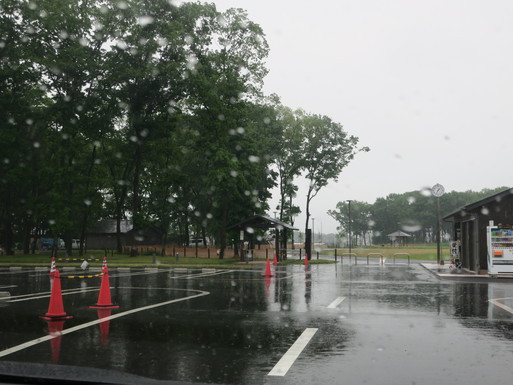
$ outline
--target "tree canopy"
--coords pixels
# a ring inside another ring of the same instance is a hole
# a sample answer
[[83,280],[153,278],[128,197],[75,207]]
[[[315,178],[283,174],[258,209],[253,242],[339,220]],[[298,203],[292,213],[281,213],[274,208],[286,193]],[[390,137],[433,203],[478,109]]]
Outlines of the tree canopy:
[[3,118],[0,122],[0,244],[12,254],[16,242],[28,252],[30,239],[38,236],[63,237],[71,254],[71,239],[79,238],[83,241],[88,228],[101,219],[116,219],[119,250],[121,221],[130,218],[136,230],[152,225],[162,230],[162,245],[169,241],[186,244],[191,236],[215,238],[222,251],[227,244],[226,227],[254,214],[265,214],[278,175],[283,194],[291,199],[295,191],[293,179],[303,171],[312,182],[311,198],[330,180],[334,180],[353,156],[358,139],[345,133],[339,124],[327,117],[292,111],[281,105],[277,96],[265,97],[262,87],[267,70],[265,63],[269,49],[263,30],[241,8],[219,12],[213,4],[185,2],[179,5],[168,0],[3,0],[0,4],[0,112]]

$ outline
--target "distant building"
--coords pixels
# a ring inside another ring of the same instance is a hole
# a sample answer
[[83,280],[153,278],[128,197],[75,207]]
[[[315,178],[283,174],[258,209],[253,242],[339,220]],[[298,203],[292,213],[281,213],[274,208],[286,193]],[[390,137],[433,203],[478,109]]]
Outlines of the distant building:
[[453,229],[452,240],[460,242],[460,257],[463,267],[474,272],[478,273],[482,270],[487,270],[487,249],[486,228],[492,220],[495,225],[504,224],[508,224],[513,225],[513,189],[508,189],[501,192],[465,206],[443,217],[444,220],[453,222]]
[[[161,231],[154,226],[150,226],[146,229],[138,230],[134,229],[132,220],[122,220],[120,223],[120,232],[121,246],[160,245],[162,237]],[[113,219],[105,219],[98,222],[87,231],[86,238],[86,244],[88,249],[117,249],[116,228],[117,221]]]

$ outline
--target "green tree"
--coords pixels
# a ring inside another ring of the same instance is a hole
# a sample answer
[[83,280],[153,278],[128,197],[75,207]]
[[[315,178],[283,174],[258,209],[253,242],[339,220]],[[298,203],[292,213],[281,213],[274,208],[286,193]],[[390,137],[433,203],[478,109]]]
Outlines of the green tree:
[[310,215],[310,203],[320,190],[328,184],[330,180],[336,181],[342,171],[350,162],[359,151],[369,151],[368,147],[357,148],[358,138],[347,134],[339,123],[333,122],[328,116],[313,115],[302,112],[298,114],[302,130],[302,140],[300,150],[301,155],[302,153],[301,165],[306,178],[309,182],[306,199],[306,214],[305,233],[307,233]]
[[340,224],[337,228],[340,232],[347,234],[349,230],[349,220],[351,220],[350,227],[351,233],[355,239],[354,244],[356,247],[359,243],[357,238],[360,238],[362,244],[366,245],[368,233],[373,230],[374,224],[371,218],[371,204],[360,201],[351,201],[351,217],[349,218],[349,202],[343,201],[337,203],[335,210],[329,210],[328,214]]

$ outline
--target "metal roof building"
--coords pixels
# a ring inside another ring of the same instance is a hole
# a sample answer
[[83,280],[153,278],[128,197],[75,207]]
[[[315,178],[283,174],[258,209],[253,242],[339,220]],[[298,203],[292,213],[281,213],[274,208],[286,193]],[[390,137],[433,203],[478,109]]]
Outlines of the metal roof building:
[[502,224],[513,224],[513,189],[508,189],[465,206],[443,217],[444,220],[453,222],[453,231],[452,238],[456,241],[460,241],[460,258],[464,268],[478,273],[482,270],[487,270],[487,251],[486,228],[492,220],[495,225]]

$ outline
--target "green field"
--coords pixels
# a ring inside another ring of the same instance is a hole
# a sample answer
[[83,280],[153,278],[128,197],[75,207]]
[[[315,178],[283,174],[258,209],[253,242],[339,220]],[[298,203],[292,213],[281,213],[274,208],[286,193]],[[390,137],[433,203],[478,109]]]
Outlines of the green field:
[[[363,257],[378,258],[382,255],[388,259],[393,259],[395,254],[396,259],[407,259],[409,254],[411,260],[429,260],[437,261],[437,250],[436,245],[413,245],[411,246],[400,247],[384,246],[358,247],[351,250],[351,254],[355,254],[359,257]],[[441,251],[442,259],[449,260],[449,248],[447,244],[442,244]],[[335,251],[333,250],[325,250],[320,252],[320,256],[325,255],[334,255]],[[337,250],[337,255],[339,256],[350,251],[346,248]]]
[[[108,259],[108,265],[114,267],[201,267],[224,268],[252,268],[259,262],[263,264],[266,259],[260,258],[248,264],[240,262],[239,258],[227,257],[223,259],[199,257],[182,257],[151,255],[141,255],[133,257],[119,254],[113,254],[109,252],[107,255]],[[420,245],[418,246],[396,247],[385,246],[361,247],[353,248],[351,252],[361,258],[378,258],[382,256],[388,259],[404,259],[419,260],[436,261],[437,257],[436,245]],[[12,256],[0,255],[0,266],[49,266],[51,258],[49,252],[41,252],[37,254],[31,255],[17,254]],[[83,258],[100,259],[96,261],[90,261],[90,267],[100,267],[105,253],[99,250],[97,251],[88,251],[83,257],[79,257],[77,252],[71,258],[75,258],[67,261],[65,253],[59,252],[56,263],[58,267],[69,266],[80,266]],[[335,250],[320,250],[319,255],[319,261],[314,253],[311,264],[326,263],[333,263],[332,257],[323,260],[323,256],[335,256]],[[445,243],[442,247],[442,260],[450,260],[448,247]],[[336,249],[338,258],[348,253],[349,249]],[[303,263],[303,261],[290,260],[281,262],[281,264]]]
[[[226,257],[224,259],[214,258],[181,257],[177,258],[173,256],[163,256],[141,255],[133,257],[125,255],[108,253],[107,258],[108,266],[115,267],[198,267],[225,268],[253,268],[265,265],[265,259],[259,258],[249,263],[240,262],[240,258]],[[0,266],[46,266],[50,267],[51,259],[49,252],[32,255],[18,254],[11,256],[0,256]],[[79,257],[78,253],[69,259],[63,254],[58,254],[56,258],[56,264],[58,268],[66,266],[80,266],[83,259],[98,259],[98,261],[89,261],[91,267],[101,267],[103,258],[105,254],[104,251],[88,251],[83,257]],[[311,261],[312,264],[331,263],[333,262],[320,259]],[[304,261],[296,261],[288,260],[281,264],[302,263]]]

